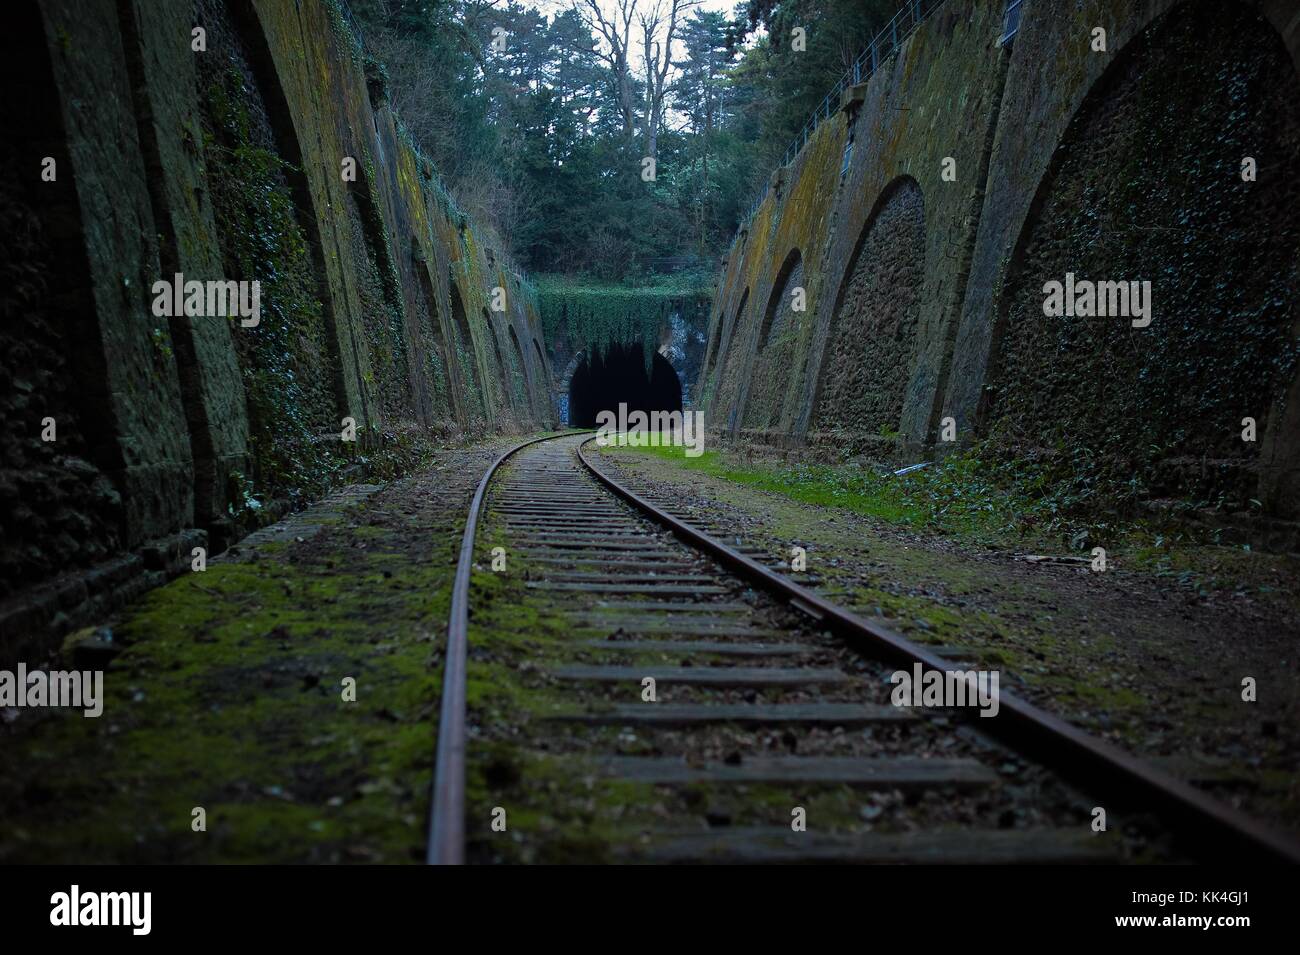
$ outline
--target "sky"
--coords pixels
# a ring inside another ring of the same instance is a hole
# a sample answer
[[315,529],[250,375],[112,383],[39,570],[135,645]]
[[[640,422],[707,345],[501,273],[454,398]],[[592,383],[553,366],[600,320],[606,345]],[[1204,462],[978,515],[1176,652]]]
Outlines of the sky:
[[[520,0],[524,5],[532,6],[552,16],[572,6],[572,0]],[[736,6],[744,0],[698,0],[695,6],[701,9],[731,14]],[[618,6],[615,0],[597,0],[607,19],[611,18],[617,12]],[[652,10],[657,0],[637,0],[638,5],[641,9]],[[673,51],[675,59],[685,54],[680,42],[675,42]],[[639,44],[636,45],[634,55],[634,64],[639,65],[640,61]],[[658,0],[664,10],[668,8],[671,0]],[[687,10],[686,15],[687,19],[692,15],[693,10]],[[605,42],[597,38],[603,48]]]
[[[521,0],[525,5],[533,6],[551,16],[572,6],[571,0]],[[735,6],[744,0],[699,0],[696,6],[701,9],[731,14]],[[615,0],[597,0],[608,19],[618,10]],[[638,0],[639,6],[647,10],[653,8],[655,0]],[[666,8],[671,0],[658,0]],[[688,10],[687,17],[691,15]]]
[[[705,9],[726,12],[730,12],[739,0],[702,0],[698,5]],[[568,0],[537,0],[531,4],[528,0],[524,0],[525,3],[548,11],[564,9],[569,6]],[[600,0],[602,8],[608,13],[612,13],[617,8],[613,0]],[[648,0],[642,0],[643,4]]]

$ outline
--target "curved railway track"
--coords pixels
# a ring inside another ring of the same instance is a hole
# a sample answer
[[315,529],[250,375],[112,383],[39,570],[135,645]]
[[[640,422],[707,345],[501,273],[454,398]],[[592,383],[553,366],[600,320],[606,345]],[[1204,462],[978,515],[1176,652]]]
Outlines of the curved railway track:
[[[491,524],[526,574],[525,599],[566,622],[573,657],[546,671],[573,705],[547,720],[559,758],[573,759],[575,770],[668,796],[655,804],[657,819],[640,819],[602,848],[627,861],[1068,862],[1210,859],[1300,861],[1300,847],[1229,807],[1004,691],[996,717],[977,718],[974,710],[904,709],[891,705],[889,674],[899,669],[966,670],[827,600],[756,559],[761,555],[721,543],[727,529],[676,514],[655,488],[628,487],[600,468],[586,448],[590,434],[569,434],[526,441],[501,455],[480,481],[466,523],[452,596],[427,861],[444,864],[465,862],[466,663],[469,651],[470,583],[480,526]],[[1091,832],[1093,805],[1113,815],[1107,834]],[[1136,823],[1116,828],[1115,816]]]

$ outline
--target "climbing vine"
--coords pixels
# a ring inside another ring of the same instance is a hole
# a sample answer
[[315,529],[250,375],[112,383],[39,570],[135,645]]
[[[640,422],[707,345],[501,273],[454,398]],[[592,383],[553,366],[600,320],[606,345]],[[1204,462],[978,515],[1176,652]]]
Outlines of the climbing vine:
[[574,351],[592,349],[603,353],[611,344],[643,345],[648,369],[664,326],[675,311],[690,309],[707,310],[713,295],[709,278],[699,273],[680,273],[636,282],[607,283],[558,275],[540,275],[535,282],[538,306],[547,341],[566,336]]
[[[991,450],[1017,460],[1022,477],[1036,474],[1044,491],[1067,508],[1139,504],[1149,498],[1183,498],[1236,508],[1250,506],[1259,444],[1241,440],[1242,419],[1251,416],[1263,425],[1295,370],[1294,304],[1299,281],[1295,256],[1300,231],[1291,213],[1300,203],[1296,88],[1290,60],[1266,23],[1226,21],[1211,4],[1191,4],[1134,43],[1147,49],[1095,92],[1068,131],[1018,268],[1004,296],[1004,333],[989,390]],[[1151,327],[1133,328],[1127,318],[1050,318],[1043,315],[1043,282],[1063,279],[1067,271],[1084,280],[1150,281]],[[1269,171],[1255,183],[1242,180],[1242,156],[1265,156]]]
[[292,502],[319,493],[342,462],[314,437],[332,416],[330,358],[323,313],[310,254],[287,179],[295,170],[269,147],[273,141],[253,90],[241,70],[229,68],[214,78],[205,88],[204,145],[210,182],[214,183],[213,206],[228,275],[261,283],[261,314],[258,326],[235,330],[249,412],[250,448],[254,469],[251,488],[243,475],[231,475],[231,513],[254,509],[259,495],[287,495]]

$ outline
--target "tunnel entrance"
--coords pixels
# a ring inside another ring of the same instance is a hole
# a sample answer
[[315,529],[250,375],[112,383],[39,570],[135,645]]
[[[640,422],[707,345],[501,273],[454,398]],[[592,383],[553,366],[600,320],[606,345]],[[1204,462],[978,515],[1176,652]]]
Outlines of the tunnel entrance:
[[588,352],[573,373],[569,387],[568,422],[571,427],[588,428],[596,427],[598,414],[602,411],[618,412],[620,403],[626,403],[628,412],[641,411],[646,413],[682,411],[682,386],[677,373],[662,355],[654,352],[648,375],[642,348],[637,346],[611,345],[603,354],[593,349]]

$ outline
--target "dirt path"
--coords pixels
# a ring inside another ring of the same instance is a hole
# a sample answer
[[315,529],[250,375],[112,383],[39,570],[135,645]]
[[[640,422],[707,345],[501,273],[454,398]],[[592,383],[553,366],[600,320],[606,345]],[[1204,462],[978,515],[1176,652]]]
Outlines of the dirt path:
[[[885,618],[889,626],[918,642],[952,649],[952,657],[1001,668],[1004,687],[1216,793],[1220,798],[1280,827],[1300,830],[1300,634],[1290,606],[1295,580],[1271,578],[1288,565],[1260,556],[1259,574],[1267,578],[1280,599],[1243,591],[1206,591],[1114,565],[1104,574],[1082,567],[1027,563],[1009,554],[903,528],[840,509],[809,505],[682,467],[672,460],[624,449],[606,449],[605,459],[670,489],[678,497],[680,510],[707,514],[734,529],[734,538],[762,548],[787,566],[794,545],[807,549],[806,582],[865,614]],[[1242,701],[1242,679],[1257,681],[1258,703]]]
[[[440,452],[427,470],[383,488],[355,487],[249,538],[200,573],[191,573],[145,596],[109,625],[114,642],[126,646],[104,673],[105,712],[95,720],[70,710],[6,709],[0,732],[0,862],[403,862],[423,859],[441,672],[442,634],[460,530],[473,489],[495,452],[515,439],[496,439],[481,446]],[[55,667],[89,666],[69,653]],[[200,809],[207,829],[196,832]]]

